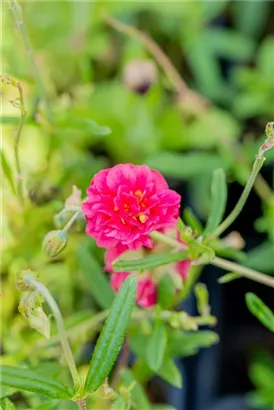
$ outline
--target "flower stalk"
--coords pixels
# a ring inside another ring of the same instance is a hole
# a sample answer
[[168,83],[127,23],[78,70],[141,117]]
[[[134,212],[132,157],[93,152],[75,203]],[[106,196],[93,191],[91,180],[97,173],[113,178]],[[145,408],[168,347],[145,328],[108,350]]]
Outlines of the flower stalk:
[[41,76],[39,70],[35,61],[32,45],[25,26],[22,13],[22,9],[17,0],[9,0],[9,6],[14,18],[16,27],[20,32],[23,40],[27,55],[29,56],[29,60],[31,65],[33,74],[38,88],[40,96],[45,105],[46,112],[49,123],[53,125],[53,116],[51,108],[48,101],[46,93]]
[[[274,288],[274,278],[257,271],[237,264],[218,257],[214,257],[211,261],[207,262],[210,264],[224,269],[229,271],[233,271],[238,273],[242,276],[255,281],[266,285]],[[185,249],[185,245],[177,241],[176,239],[168,238],[164,235],[158,232],[153,232],[149,235],[152,239],[160,241],[176,249],[181,248]]]
[[22,206],[24,205],[23,184],[22,180],[23,182],[22,172],[19,154],[19,144],[22,130],[25,120],[27,113],[25,108],[24,99],[24,95],[22,86],[20,82],[15,80],[10,77],[6,75],[1,75],[1,82],[5,84],[11,85],[18,89],[19,96],[14,100],[10,101],[12,105],[16,108],[20,110],[20,117],[18,129],[14,132],[14,154],[15,160],[16,178],[16,182],[17,192],[18,198]]
[[27,285],[35,286],[36,290],[42,295],[47,302],[54,316],[56,322],[60,340],[63,350],[73,381],[76,388],[80,386],[81,382],[75,363],[68,340],[65,329],[61,313],[59,308],[56,302],[46,287],[42,283],[38,282],[33,276],[28,276],[24,279]]

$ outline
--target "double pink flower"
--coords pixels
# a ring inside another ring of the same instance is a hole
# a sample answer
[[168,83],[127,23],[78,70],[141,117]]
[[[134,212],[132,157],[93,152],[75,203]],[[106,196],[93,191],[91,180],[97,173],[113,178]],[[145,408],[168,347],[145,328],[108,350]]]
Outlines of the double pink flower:
[[[126,250],[148,251],[153,252],[156,246],[149,237],[150,232],[157,230],[163,231],[175,227],[178,220],[181,196],[169,188],[164,178],[158,171],[152,170],[145,165],[137,166],[130,164],[120,164],[106,170],[102,170],[95,174],[87,191],[88,199],[83,203],[82,208],[87,221],[86,233],[96,239],[98,246],[107,248],[106,257],[106,270],[112,272],[111,283],[114,290],[118,291],[122,283],[131,272],[113,273],[111,263]],[[145,308],[157,303],[157,276],[155,272],[147,272],[140,276],[138,284],[137,302]],[[180,273],[179,263],[177,264],[179,275]]]

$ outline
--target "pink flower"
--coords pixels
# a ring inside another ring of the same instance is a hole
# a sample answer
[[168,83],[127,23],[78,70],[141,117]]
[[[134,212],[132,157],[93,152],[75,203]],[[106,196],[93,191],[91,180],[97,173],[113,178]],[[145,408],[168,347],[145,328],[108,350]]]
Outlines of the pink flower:
[[[145,275],[141,275],[138,281],[138,286],[137,291],[136,300],[139,305],[144,308],[148,308],[156,304],[157,298],[157,287],[155,282],[149,277]],[[115,292],[118,292],[122,284],[125,280],[131,273],[129,272],[113,272],[111,278],[111,285]]]
[[83,203],[82,208],[87,221],[86,233],[96,239],[98,246],[107,248],[119,245],[120,246],[129,249],[137,249],[142,246],[151,247],[152,243],[149,235],[152,231],[175,226],[179,214],[180,200],[180,195],[168,188],[166,181],[160,173],[154,170],[149,169],[146,165],[137,166],[130,164],[119,164],[110,169],[102,170],[95,174],[87,191],[88,199]]
[[[186,278],[191,264],[190,260],[186,259],[172,264],[159,267],[149,271],[147,271],[138,277],[138,287],[136,300],[139,305],[145,308],[149,308],[157,303],[157,283],[161,278],[164,275],[168,273],[171,277],[175,277],[175,275],[179,275],[183,282]],[[133,272],[119,272],[113,271],[112,264],[119,256],[123,255],[123,258],[128,260],[141,259],[148,253],[161,253],[167,251],[165,244],[153,242],[153,247],[150,249],[144,247],[131,251],[121,246],[113,247],[106,250],[105,257],[105,270],[112,273],[111,280],[111,284],[116,293],[124,281]],[[170,230],[165,230],[164,233],[168,236],[176,238],[181,242],[179,239],[179,233],[175,228]]]

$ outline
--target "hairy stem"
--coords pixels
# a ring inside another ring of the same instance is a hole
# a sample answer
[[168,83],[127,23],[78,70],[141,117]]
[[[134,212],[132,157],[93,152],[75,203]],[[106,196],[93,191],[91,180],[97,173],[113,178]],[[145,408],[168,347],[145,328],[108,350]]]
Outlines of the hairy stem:
[[25,121],[26,113],[25,107],[24,104],[24,96],[22,87],[20,83],[21,82],[16,82],[16,88],[17,86],[19,92],[20,108],[20,120],[18,129],[15,134],[14,139],[14,146],[15,160],[16,172],[17,176],[16,177],[17,191],[19,198],[19,199],[23,206],[24,204],[23,188],[22,181],[22,174],[20,161],[19,156],[19,143],[22,129]]
[[242,266],[230,261],[217,257],[215,257],[211,263],[215,266],[222,268],[228,271],[231,271],[239,273],[242,276],[257,282],[259,282],[266,285],[271,287],[274,288],[274,278],[268,275],[266,275],[255,270]]
[[213,234],[214,236],[218,236],[226,230],[236,219],[242,210],[253,186],[256,178],[263,164],[265,159],[263,155],[258,155],[254,163],[253,168],[251,174],[239,199],[235,207],[231,213],[228,216],[219,226],[215,231]]
[[71,227],[81,212],[82,212],[81,209],[79,210],[77,210],[73,215],[66,225],[63,229],[63,231],[66,231],[67,232]]
[[80,379],[74,360],[70,347],[66,333],[62,317],[60,310],[56,302],[48,290],[44,285],[37,281],[31,276],[28,276],[25,280],[29,285],[33,285],[45,299],[50,307],[56,321],[59,337],[63,350],[72,378],[76,387],[80,385]]
[[84,399],[80,399],[82,400],[78,400],[77,403],[79,410],[87,410],[86,400]]
[[39,91],[40,97],[44,103],[47,115],[48,120],[50,124],[53,124],[53,116],[50,105],[48,101],[45,89],[40,74],[39,70],[35,61],[32,45],[25,26],[22,13],[22,9],[17,0],[9,0],[9,5],[13,15],[15,22],[16,27],[20,32],[25,46],[26,52],[29,58],[35,80]]
[[[226,260],[218,257],[214,257],[209,263],[210,264],[224,269],[229,271],[233,271],[238,273],[242,276],[274,288],[274,278],[252,269],[247,268],[238,264]],[[152,232],[149,236],[153,239],[164,243],[176,249],[181,248],[185,249],[185,245],[179,242],[175,239],[173,239],[157,232]]]

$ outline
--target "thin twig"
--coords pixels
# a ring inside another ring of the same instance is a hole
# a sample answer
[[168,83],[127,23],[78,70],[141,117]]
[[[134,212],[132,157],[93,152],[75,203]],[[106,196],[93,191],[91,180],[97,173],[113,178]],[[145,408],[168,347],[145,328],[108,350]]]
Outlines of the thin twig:
[[61,312],[56,302],[46,287],[31,276],[28,276],[25,280],[27,284],[35,286],[35,287],[44,298],[50,307],[55,319],[59,335],[59,339],[61,343],[66,360],[73,380],[76,387],[79,387],[81,382],[70,347],[65,329]]
[[200,108],[206,108],[208,102],[202,97],[196,93],[189,89],[189,88],[180,75],[174,66],[169,59],[156,42],[153,40],[146,34],[133,27],[123,23],[105,14],[103,17],[107,24],[108,24],[114,28],[118,31],[138,40],[138,41],[142,42],[155,58],[157,63],[161,66],[163,70],[179,94],[180,101],[190,101],[194,104],[188,107],[197,107],[197,103]]
[[215,257],[211,263],[215,266],[222,268],[228,271],[235,272],[239,273],[242,276],[247,278],[274,288],[274,278],[268,275],[264,274],[252,269],[242,266],[239,265],[235,263],[218,257]]
[[44,102],[47,116],[49,123],[53,125],[53,116],[52,112],[47,96],[45,89],[39,70],[35,61],[35,59],[32,45],[25,26],[22,13],[22,9],[17,0],[9,0],[9,5],[11,10],[14,17],[15,23],[16,28],[20,31],[24,44],[32,69],[39,92],[41,100]]
[[7,84],[17,88],[19,95],[15,100],[10,101],[12,105],[16,108],[20,110],[20,117],[18,129],[14,132],[14,150],[15,162],[16,176],[15,181],[16,179],[17,193],[18,197],[21,204],[24,205],[24,200],[22,178],[22,171],[20,162],[19,151],[19,144],[22,130],[25,120],[27,112],[26,111],[24,101],[24,96],[23,89],[20,82],[13,79],[7,75],[2,75],[0,76],[2,84]]
[[[218,257],[215,257],[207,263],[224,269],[238,273],[242,276],[274,288],[274,279],[270,276],[257,271],[229,261]],[[175,239],[168,237],[166,241],[166,235],[160,234],[155,236],[153,232],[152,239],[168,244],[166,245],[172,246],[176,249],[183,248],[183,245]],[[173,241],[173,246],[172,244]]]

